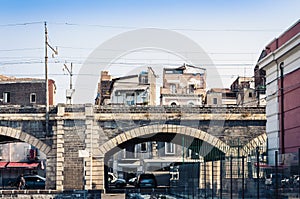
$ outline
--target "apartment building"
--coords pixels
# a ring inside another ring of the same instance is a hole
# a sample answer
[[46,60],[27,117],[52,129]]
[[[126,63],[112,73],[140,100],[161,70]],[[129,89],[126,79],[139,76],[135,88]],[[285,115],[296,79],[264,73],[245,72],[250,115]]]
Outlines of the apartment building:
[[206,69],[186,64],[176,68],[163,68],[163,85],[160,91],[160,104],[163,105],[182,105],[180,106],[187,105],[202,105],[206,91]]
[[[23,106],[32,105],[46,105],[45,88],[45,79],[25,78],[21,78],[11,77],[0,75],[0,105],[25,105]],[[54,102],[55,96],[56,88],[54,80],[49,79],[48,83],[49,99],[49,105],[54,105],[55,101]]]
[[274,165],[275,163],[275,151],[279,151],[280,155],[279,159],[280,163],[287,165],[297,164],[298,158],[298,151],[300,147],[300,135],[299,137],[300,128],[299,124],[300,118],[300,102],[299,98],[300,94],[300,32],[300,19],[298,21],[278,37],[265,46],[257,63],[257,68],[265,71],[266,77],[265,85],[266,87],[266,98],[267,104],[266,109],[267,123],[266,128],[268,139],[268,152],[269,164]]
[[152,68],[148,67],[147,71],[141,71],[139,74],[120,77],[116,78],[112,78],[108,73],[108,71],[102,71],[101,74],[100,81],[98,85],[98,91],[97,96],[95,102],[98,105],[117,105],[121,106],[126,105],[124,106],[143,105],[155,105],[156,95],[156,75]]

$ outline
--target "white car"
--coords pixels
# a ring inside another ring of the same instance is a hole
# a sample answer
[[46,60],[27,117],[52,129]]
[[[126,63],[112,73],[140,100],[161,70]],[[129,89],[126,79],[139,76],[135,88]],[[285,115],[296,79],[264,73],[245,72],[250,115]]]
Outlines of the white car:
[[266,177],[265,181],[265,185],[271,186],[269,185],[275,185],[276,181],[277,177],[278,178],[278,185],[279,187],[282,182],[283,178],[281,174],[279,172],[276,177],[276,174],[274,173],[270,173],[272,174],[268,174]]

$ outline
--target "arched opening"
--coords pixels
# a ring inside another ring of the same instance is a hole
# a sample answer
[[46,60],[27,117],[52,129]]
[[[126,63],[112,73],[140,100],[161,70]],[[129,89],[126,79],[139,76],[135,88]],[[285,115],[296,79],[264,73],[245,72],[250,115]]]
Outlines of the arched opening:
[[29,189],[46,189],[46,157],[50,150],[50,147],[41,141],[29,134],[17,129],[2,126],[0,129],[0,158],[1,156],[0,165],[0,186],[4,188],[12,188],[16,189],[18,185],[16,182],[18,177],[23,174],[27,182],[24,188]]
[[171,106],[176,106],[177,105],[174,101],[173,103],[172,101]]
[[[217,160],[223,157],[229,147],[224,143],[218,139],[200,130],[176,125],[154,125],[156,126],[141,127],[122,134],[114,138],[100,147],[100,151],[107,150],[104,154],[104,183],[106,191],[110,189],[108,181],[108,172],[112,172],[116,174],[117,177],[124,178],[128,181],[127,175],[131,172],[137,174],[147,172],[155,173],[160,173],[160,178],[158,184],[160,186],[163,177],[161,176],[164,170],[168,177],[168,179],[164,181],[170,183],[170,171],[173,169],[174,165],[189,164],[199,172],[199,162],[204,161]],[[141,150],[144,143],[147,143],[148,151]],[[163,184],[164,186],[168,186],[170,184]],[[133,132],[135,132],[135,136],[133,136]],[[177,153],[173,153],[174,149]],[[195,175],[199,179],[199,176]]]

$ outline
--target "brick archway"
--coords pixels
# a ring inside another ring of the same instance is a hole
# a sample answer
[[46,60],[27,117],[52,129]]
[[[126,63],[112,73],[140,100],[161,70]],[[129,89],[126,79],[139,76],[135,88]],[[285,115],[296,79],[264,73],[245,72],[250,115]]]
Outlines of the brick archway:
[[244,154],[243,155],[247,156],[251,151],[257,149],[255,148],[264,144],[266,144],[267,140],[267,136],[265,132],[264,134],[262,134],[258,136],[250,141],[244,146],[242,151],[243,151]]
[[117,136],[100,146],[100,152],[104,155],[109,151],[121,144],[125,142],[134,138],[139,137],[145,136],[157,133],[172,133],[189,136],[195,138],[202,140],[215,147],[221,151],[226,154],[230,148],[228,145],[216,137],[209,134],[201,130],[185,126],[182,126],[170,124],[164,124],[160,125],[154,125],[141,127],[128,131]]
[[218,149],[225,154],[230,150],[230,146],[225,143],[216,137],[209,134],[201,130],[189,127],[169,124],[164,124],[160,125],[155,125],[140,127],[130,130],[119,135],[108,141],[100,146],[99,149],[100,154],[97,160],[94,159],[94,163],[99,162],[96,164],[98,168],[93,167],[93,171],[98,171],[97,174],[93,173],[93,180],[97,185],[97,187],[104,189],[104,160],[105,154],[117,147],[121,144],[135,138],[150,135],[157,133],[167,133],[178,134],[187,136],[202,140],[202,141],[206,142],[211,145]]
[[37,148],[41,151],[47,155],[51,150],[51,147],[46,144],[37,138],[33,136],[18,129],[12,128],[10,127],[0,126],[0,135],[7,136],[27,143]]

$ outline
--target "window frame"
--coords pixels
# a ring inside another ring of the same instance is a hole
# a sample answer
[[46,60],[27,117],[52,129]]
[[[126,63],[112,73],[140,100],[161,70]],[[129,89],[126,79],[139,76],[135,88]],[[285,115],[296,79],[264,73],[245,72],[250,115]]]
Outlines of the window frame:
[[3,92],[3,102],[6,103],[11,103],[11,93],[9,92]]
[[[36,93],[30,93],[30,103],[35,104],[37,103],[37,100]],[[35,100],[33,102],[32,98],[33,100],[33,95]]]
[[213,104],[216,105],[218,104],[218,98],[213,98]]
[[[148,149],[147,144],[147,142],[142,142],[144,143],[140,143],[140,152],[145,153],[149,150],[146,149]],[[143,147],[144,144],[145,147]],[[145,148],[145,150],[142,149]]]
[[176,85],[177,84],[171,84],[169,86],[171,95],[172,94],[176,94],[177,92],[176,88],[177,90]]
[[[165,142],[165,154],[175,154],[175,144],[171,142]],[[170,148],[167,146],[172,146]],[[170,151],[168,150],[171,149]]]

